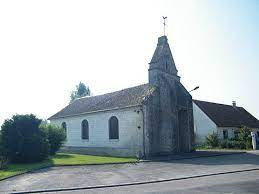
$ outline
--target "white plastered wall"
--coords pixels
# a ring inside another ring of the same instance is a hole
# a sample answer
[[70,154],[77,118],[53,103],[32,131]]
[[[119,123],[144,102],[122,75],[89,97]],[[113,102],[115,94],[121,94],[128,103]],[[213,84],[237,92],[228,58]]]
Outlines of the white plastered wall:
[[194,124],[195,140],[195,144],[198,145],[205,143],[206,136],[214,132],[217,133],[217,128],[216,124],[202,111],[193,101],[193,112]]
[[[74,147],[97,148],[100,150],[100,148],[114,148],[117,150],[126,151],[121,155],[127,155],[126,152],[131,152],[128,154],[133,155],[132,152],[138,154],[138,152],[143,152],[143,116],[140,107],[130,107],[132,108],[127,108],[94,113],[77,116],[55,119],[49,121],[52,123],[61,126],[62,122],[66,122],[67,128],[67,140],[64,146]],[[109,126],[108,122],[111,116],[117,116],[119,123],[119,140],[113,140],[109,139]],[[85,118],[88,122],[89,126],[89,140],[83,140],[81,137],[81,123]]]

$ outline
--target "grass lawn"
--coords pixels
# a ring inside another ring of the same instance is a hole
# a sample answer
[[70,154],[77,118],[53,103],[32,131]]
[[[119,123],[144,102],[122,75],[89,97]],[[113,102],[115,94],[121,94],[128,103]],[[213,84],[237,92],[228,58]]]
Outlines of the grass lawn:
[[137,162],[137,158],[125,158],[115,157],[95,156],[89,155],[69,154],[59,153],[54,156],[53,156],[49,159],[42,162],[37,163],[23,164],[9,164],[6,169],[2,170],[0,170],[0,180],[8,177],[26,172],[44,167],[52,166],[67,165],[73,165],[94,164],[106,164],[111,163],[132,162]]

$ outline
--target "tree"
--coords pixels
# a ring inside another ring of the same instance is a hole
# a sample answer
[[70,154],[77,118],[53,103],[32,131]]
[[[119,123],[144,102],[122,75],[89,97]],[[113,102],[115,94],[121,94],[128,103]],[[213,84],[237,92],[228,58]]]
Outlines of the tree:
[[86,96],[90,96],[90,91],[89,87],[85,85],[85,84],[80,81],[81,82],[77,85],[76,86],[76,90],[72,91],[70,97],[70,103],[74,101],[75,99],[80,98]]
[[47,135],[39,128],[40,122],[41,124],[41,119],[35,118],[37,117],[31,114],[29,115],[15,115],[10,119],[5,120],[2,126],[1,135],[1,142],[3,151],[11,162],[31,162],[40,161],[48,157],[49,149],[49,144],[47,139]]
[[50,145],[50,155],[53,155],[59,150],[63,143],[66,139],[65,130],[62,128],[58,126],[50,124],[43,124],[39,127],[47,134],[47,138]]

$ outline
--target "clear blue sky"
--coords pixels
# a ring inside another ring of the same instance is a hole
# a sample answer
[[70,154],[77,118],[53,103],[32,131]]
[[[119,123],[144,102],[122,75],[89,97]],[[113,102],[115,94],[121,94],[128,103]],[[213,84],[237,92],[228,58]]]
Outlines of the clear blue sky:
[[212,74],[214,69],[217,75],[210,75],[211,79],[208,79],[209,86],[213,78],[213,86],[211,86],[211,95],[208,88],[200,93],[197,90],[197,98],[219,102],[228,103],[235,99],[239,105],[243,106],[253,113],[258,119],[259,115],[259,92],[258,88],[259,84],[259,0],[230,0],[226,1],[222,0],[220,1],[207,1],[203,4],[204,1],[199,1],[203,11],[205,12],[202,17],[206,17],[206,23],[208,27],[212,31],[211,35],[208,33],[211,39],[211,43],[207,48],[208,61],[206,63],[203,72],[204,73]]
[[7,118],[14,114],[34,113],[41,118],[47,118],[68,104],[70,92],[80,80],[88,84],[93,94],[99,94],[109,92],[144,83],[148,80],[147,74],[148,65],[155,49],[158,37],[162,35],[162,15],[168,16],[167,34],[171,48],[182,82],[188,90],[199,84],[200,89],[192,93],[193,98],[220,103],[231,104],[232,100],[236,100],[238,106],[242,106],[259,118],[259,15],[259,0],[147,0],[139,1],[135,0],[127,1],[114,0],[106,1],[102,0],[90,1],[47,0],[41,1],[28,0],[20,1],[0,1],[0,92],[0,124]]

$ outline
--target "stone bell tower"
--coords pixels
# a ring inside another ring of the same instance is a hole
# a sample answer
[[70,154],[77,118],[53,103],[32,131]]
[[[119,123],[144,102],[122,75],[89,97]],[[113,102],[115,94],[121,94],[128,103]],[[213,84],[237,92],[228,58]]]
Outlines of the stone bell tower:
[[152,98],[151,96],[146,103],[145,126],[146,131],[145,152],[147,157],[149,156],[163,154],[170,154],[182,152],[191,152],[194,148],[194,134],[193,123],[192,100],[191,96],[181,83],[168,42],[166,35],[158,38],[158,43],[150,63],[149,64],[149,84],[155,88]]
[[156,84],[158,76],[156,75],[161,74],[165,74],[168,76],[172,77],[172,79],[180,80],[180,79],[177,75],[177,71],[172,54],[169,46],[168,41],[166,36],[163,36],[158,38],[158,43],[150,63],[149,70],[149,83],[152,84]]

